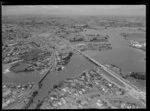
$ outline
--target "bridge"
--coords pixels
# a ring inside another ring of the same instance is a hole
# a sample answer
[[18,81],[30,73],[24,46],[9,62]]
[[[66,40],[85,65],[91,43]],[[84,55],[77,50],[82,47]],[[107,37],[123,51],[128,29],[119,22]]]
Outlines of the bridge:
[[127,82],[122,78],[118,77],[118,75],[114,72],[105,66],[101,64],[95,60],[94,59],[83,52],[82,52],[76,48],[72,46],[72,48],[81,54],[87,59],[96,65],[100,67],[105,71],[115,78],[117,79],[124,84],[125,84],[130,92],[132,91],[132,92],[140,94],[140,96],[144,97],[142,96],[144,96],[145,99],[145,95],[144,92],[143,92],[136,87],[131,84]]
[[87,59],[93,63],[97,66],[101,67],[102,71],[103,70],[115,78],[121,82],[126,86],[126,90],[130,91],[129,92],[129,94],[130,94],[136,98],[140,100],[144,101],[143,105],[144,104],[145,105],[145,101],[146,97],[145,92],[144,92],[140,90],[132,84],[123,79],[124,78],[118,77],[118,74],[117,74],[105,66],[101,64],[88,55],[83,52],[82,52],[79,50],[68,41],[64,39],[63,38],[64,42],[65,42],[74,50],[78,52],[82,55]]

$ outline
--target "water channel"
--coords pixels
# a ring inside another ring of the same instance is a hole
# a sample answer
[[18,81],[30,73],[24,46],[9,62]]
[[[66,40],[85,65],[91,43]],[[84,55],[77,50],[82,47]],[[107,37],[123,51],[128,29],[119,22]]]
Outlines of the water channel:
[[112,50],[108,50],[100,52],[96,51],[86,51],[86,53],[94,58],[94,59],[103,64],[112,64],[116,65],[122,69],[125,72],[135,71],[136,72],[145,72],[146,68],[146,63],[144,59],[146,56],[145,52],[141,51],[140,50],[129,47],[126,40],[120,35],[120,33],[125,32],[129,32],[128,28],[109,28],[106,30],[87,30],[86,34],[87,33],[93,33],[106,34],[110,36],[110,41],[112,45]]
[[[145,52],[135,49],[128,47],[126,39],[125,41],[121,35],[120,37],[120,33],[123,32],[127,31],[127,29],[123,28],[108,28],[107,30],[101,29],[102,30],[98,30],[86,29],[88,30],[84,33],[93,33],[108,34],[110,37],[110,41],[112,45],[112,50],[100,51],[102,52],[96,51],[85,51],[88,55],[93,57],[94,59],[103,64],[112,64],[116,65],[122,69],[123,71],[128,72],[133,71],[138,72],[145,72],[146,64],[144,60],[145,56]],[[47,95],[48,91],[52,88],[54,84],[58,84],[59,82],[64,80],[67,78],[74,77],[81,73],[84,70],[93,68],[95,65],[88,61],[81,55],[77,53],[78,54],[74,54],[71,59],[67,66],[61,71],[59,72],[51,72],[42,83],[44,85],[43,86],[40,90],[40,92],[36,98],[35,97],[35,101],[41,99]],[[11,72],[7,72],[9,73],[3,73],[2,79],[3,83],[11,82],[20,83],[35,82],[35,83],[40,81],[40,79],[45,75],[41,75],[37,72],[31,73],[21,73],[15,74]],[[5,65],[4,67],[3,65],[3,70],[4,70],[10,66]]]

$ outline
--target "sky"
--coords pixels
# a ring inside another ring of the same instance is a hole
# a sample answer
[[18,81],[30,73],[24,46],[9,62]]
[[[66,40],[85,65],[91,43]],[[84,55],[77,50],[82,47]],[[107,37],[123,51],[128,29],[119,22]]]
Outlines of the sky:
[[13,15],[30,14],[40,14],[51,15],[55,14],[56,15],[117,15],[132,15],[139,16],[144,15],[145,17],[146,10],[146,6],[144,5],[24,5],[10,6],[4,5],[6,6],[2,6],[2,15]]

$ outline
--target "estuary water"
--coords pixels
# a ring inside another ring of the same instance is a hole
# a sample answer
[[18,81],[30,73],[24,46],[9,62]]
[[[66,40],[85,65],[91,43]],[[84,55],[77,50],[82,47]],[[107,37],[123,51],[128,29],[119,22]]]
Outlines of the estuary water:
[[[96,60],[103,64],[112,64],[116,65],[122,69],[122,71],[127,72],[133,72],[131,71],[140,72],[145,72],[146,68],[146,63],[144,59],[145,57],[146,59],[146,53],[140,50],[136,49],[133,48],[128,46],[127,42],[120,34],[120,33],[125,32],[129,32],[129,29],[127,28],[107,28],[107,30],[103,29],[104,30],[87,30],[86,33],[93,33],[106,34],[110,36],[110,41],[112,45],[112,50],[100,51],[102,52],[96,51],[88,51],[84,52],[91,56]],[[145,39],[144,37],[143,39]]]
[[[95,67],[93,66],[95,65],[90,63],[92,62],[87,61],[83,56],[77,53],[75,54],[74,54],[71,58],[69,63],[67,64],[63,70],[58,72],[59,71],[52,72],[48,75],[44,81],[47,81],[48,79],[48,83],[52,85],[58,83],[63,80],[67,78],[73,77],[85,70],[88,69]],[[42,74],[42,75],[37,72],[24,73],[20,73],[6,72],[8,73],[3,73],[2,79],[3,83],[11,82],[20,83],[35,82],[39,82],[42,77],[44,77],[44,74]],[[6,65],[4,66],[3,67],[3,72],[5,72],[4,70],[9,68],[10,67]]]
[[[85,33],[95,34],[97,33],[102,34],[106,34],[110,36],[110,41],[112,45],[112,50],[100,51],[85,51],[88,55],[93,57],[94,59],[103,64],[112,64],[116,65],[122,69],[122,71],[127,72],[135,71],[136,72],[145,72],[146,68],[146,63],[144,59],[146,56],[145,52],[129,47],[126,40],[120,35],[120,33],[130,31],[126,28],[106,28],[108,29],[103,29],[97,30],[87,29]],[[56,72],[51,73],[48,77],[52,80],[49,80],[50,82],[51,83],[62,80],[68,77],[76,76],[84,70],[91,68],[95,65],[93,64],[92,64],[88,61],[81,55],[77,54],[74,54],[69,63],[63,70],[64,71]],[[2,79],[4,83],[7,82],[17,82],[21,83],[32,82],[37,82],[45,75],[41,75],[37,72],[31,73],[23,73],[15,74],[11,72],[6,72],[8,73],[3,73],[3,79]],[[6,64],[4,67],[3,65],[3,70],[7,69],[8,67]]]
[[[107,30],[103,29],[98,30],[86,29],[88,30],[84,33],[93,33],[106,34],[110,36],[110,41],[112,45],[112,50],[100,51],[85,51],[88,55],[92,57],[96,60],[102,64],[112,64],[116,65],[121,68],[124,72],[129,72],[133,71],[138,72],[145,72],[146,64],[145,60],[143,59],[146,57],[145,52],[129,47],[126,40],[120,35],[121,32],[125,32],[128,31],[127,29],[123,28],[108,28]],[[72,56],[69,63],[68,63],[62,71],[56,72],[58,71],[49,73],[42,83],[42,86],[38,94],[34,99],[35,103],[39,102],[38,101],[38,100],[42,100],[48,93],[49,90],[53,88],[53,86],[66,79],[66,78],[75,77],[83,71],[87,69],[90,69],[94,67],[95,65],[90,62],[81,55],[77,53]],[[2,79],[3,83],[11,83],[9,82],[18,83],[22,83],[33,82],[38,83],[44,75],[45,74],[42,75],[37,72],[29,73],[21,73],[15,74],[7,70],[7,72],[5,73],[3,73]],[[3,71],[9,68],[9,66],[5,65],[3,65]],[[30,108],[34,108],[36,104],[32,104],[30,107]]]

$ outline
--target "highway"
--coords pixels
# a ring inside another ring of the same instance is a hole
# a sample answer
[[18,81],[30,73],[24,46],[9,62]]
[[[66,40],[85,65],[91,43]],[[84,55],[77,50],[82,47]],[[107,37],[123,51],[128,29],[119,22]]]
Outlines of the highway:
[[128,83],[127,81],[120,77],[118,77],[118,74],[117,74],[111,70],[109,69],[105,66],[101,64],[88,55],[83,52],[82,52],[79,50],[68,41],[66,40],[63,41],[67,42],[68,45],[74,50],[80,53],[81,54],[87,59],[96,65],[100,67],[109,74],[121,82],[126,86],[126,90],[128,90],[130,95],[131,95],[137,99],[142,100],[145,102],[146,97],[145,92],[144,92],[140,90],[132,84]]

